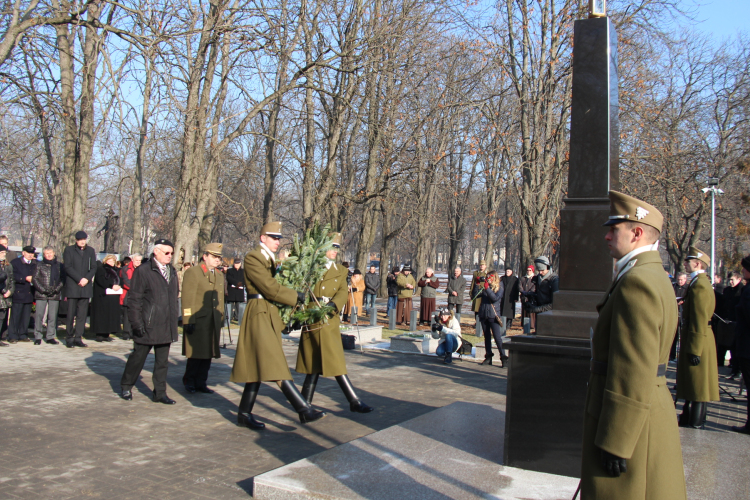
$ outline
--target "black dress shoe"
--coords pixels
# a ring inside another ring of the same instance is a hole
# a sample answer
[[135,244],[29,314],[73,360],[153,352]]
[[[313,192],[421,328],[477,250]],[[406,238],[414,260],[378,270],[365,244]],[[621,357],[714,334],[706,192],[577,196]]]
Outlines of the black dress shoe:
[[185,385],[185,390],[189,393],[196,393],[197,391],[196,387],[189,385]]
[[55,339],[48,339],[44,341],[47,342],[45,343],[52,345],[56,345],[60,343]]
[[88,347],[87,343],[86,345],[82,340],[74,340],[73,345],[79,347]]
[[195,389],[199,392],[209,394],[213,394],[215,391],[207,387],[198,387]]
[[298,413],[301,424],[310,423],[323,418],[328,415],[327,413],[310,408]]
[[122,399],[129,401],[133,399],[132,392],[129,390],[123,390],[120,395]]
[[34,345],[41,345],[42,342],[41,339],[35,339],[34,341]]
[[173,405],[176,404],[176,401],[169,398],[169,397],[165,395],[158,399],[155,398],[151,400],[155,403],[161,403],[169,405]]
[[350,411],[358,413],[367,413],[371,412],[375,409],[367,405],[359,400],[350,402]]
[[75,345],[73,341],[68,341],[67,340],[66,345],[67,348],[71,348],[75,347]]
[[24,339],[19,339],[19,342],[30,342],[30,339],[28,338],[22,338]]
[[247,427],[251,429],[265,429],[265,424],[256,420],[251,413],[238,413],[237,421],[239,426],[243,426]]
[[13,339],[9,340],[9,343],[12,344],[17,344],[18,342],[17,340]]
[[105,342],[112,342],[115,340],[112,337],[108,336],[106,337],[104,337],[103,340]]

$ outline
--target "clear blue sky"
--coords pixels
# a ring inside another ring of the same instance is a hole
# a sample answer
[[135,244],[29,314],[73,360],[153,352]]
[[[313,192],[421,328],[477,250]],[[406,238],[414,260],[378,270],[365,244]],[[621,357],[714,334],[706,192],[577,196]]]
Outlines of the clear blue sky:
[[744,31],[750,34],[750,0],[694,0],[696,4],[700,4],[695,11],[696,25],[694,25],[695,29],[711,34],[719,41],[728,38],[735,38],[740,31]]

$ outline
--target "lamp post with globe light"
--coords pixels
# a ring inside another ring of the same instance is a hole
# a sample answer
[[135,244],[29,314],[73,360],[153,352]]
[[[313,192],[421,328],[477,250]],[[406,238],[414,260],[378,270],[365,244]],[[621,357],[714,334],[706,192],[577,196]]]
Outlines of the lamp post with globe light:
[[715,197],[718,193],[720,195],[724,193],[718,186],[719,179],[716,177],[709,177],[708,182],[708,187],[702,189],[703,193],[711,192],[711,264],[710,268],[711,276],[711,282],[713,285],[715,278]]

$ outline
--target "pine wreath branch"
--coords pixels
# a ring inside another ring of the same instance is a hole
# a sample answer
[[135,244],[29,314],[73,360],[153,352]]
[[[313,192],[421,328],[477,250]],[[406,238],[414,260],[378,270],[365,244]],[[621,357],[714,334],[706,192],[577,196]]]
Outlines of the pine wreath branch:
[[294,237],[290,254],[288,258],[284,260],[276,278],[279,283],[295,290],[306,294],[305,304],[295,306],[278,305],[282,320],[287,324],[291,321],[297,321],[304,324],[310,324],[318,322],[327,322],[330,314],[335,312],[334,307],[327,305],[320,305],[315,301],[311,302],[310,295],[312,286],[319,281],[328,270],[326,266],[327,262],[326,252],[332,248],[333,241],[329,234],[331,228],[328,224],[321,226],[317,222],[313,227],[307,230],[304,238],[300,239],[298,235]]

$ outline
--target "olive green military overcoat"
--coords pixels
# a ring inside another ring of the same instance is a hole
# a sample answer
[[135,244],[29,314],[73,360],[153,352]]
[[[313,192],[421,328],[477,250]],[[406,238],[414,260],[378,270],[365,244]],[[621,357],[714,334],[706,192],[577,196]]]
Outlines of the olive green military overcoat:
[[[598,306],[599,315],[592,339],[592,360],[606,364],[606,374],[590,374],[585,408],[582,459],[582,481],[581,498],[585,500],[670,500],[687,498],[680,441],[674,405],[665,376],[657,377],[657,366],[668,362],[670,348],[676,332],[678,315],[673,291],[657,251],[645,251],[630,260]],[[627,472],[616,478],[608,475],[599,456],[602,449],[627,460]]]
[[470,288],[470,292],[472,299],[472,311],[478,314],[481,303],[481,293],[478,298],[474,298],[480,290],[483,290],[483,284],[476,285],[476,278],[486,278],[487,273],[479,270],[473,272],[472,279],[472,283]]
[[[677,369],[677,399],[702,402],[719,401],[718,370],[716,349],[714,335],[709,324],[715,308],[715,297],[713,289],[706,273],[701,273],[690,283],[683,305],[683,322],[680,334],[680,352]],[[689,354],[699,355],[701,359],[700,364],[696,366],[691,366],[689,360]]]
[[291,374],[282,347],[281,331],[284,327],[277,307],[270,300],[282,304],[295,305],[297,301],[297,294],[295,290],[281,285],[275,280],[276,266],[273,255],[261,247],[257,247],[245,256],[244,263],[245,280],[248,295],[259,294],[264,297],[260,299],[249,299],[241,325],[237,348],[230,380],[237,383],[250,383],[260,381],[292,380]]
[[[398,298],[412,298],[416,287],[416,281],[414,277],[411,273],[407,276],[402,273],[397,276],[397,284],[399,288],[398,293]],[[406,284],[411,284],[414,288],[412,289],[406,288]]]
[[186,270],[183,276],[181,301],[182,307],[183,325],[189,324],[195,326],[193,333],[183,334],[182,354],[189,358],[200,359],[220,358],[220,335],[224,313],[224,274],[218,271],[210,271],[202,263]]
[[313,291],[316,298],[326,297],[336,308],[336,312],[326,323],[318,323],[303,327],[301,335],[296,366],[295,370],[300,373],[311,374],[320,374],[325,377],[332,377],[347,374],[343,346],[339,327],[340,323],[339,313],[347,302],[348,289],[347,284],[347,269],[333,263],[320,282],[314,286]]

